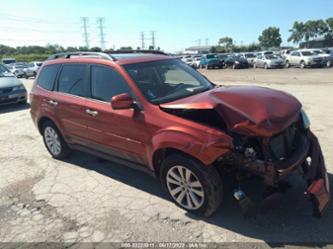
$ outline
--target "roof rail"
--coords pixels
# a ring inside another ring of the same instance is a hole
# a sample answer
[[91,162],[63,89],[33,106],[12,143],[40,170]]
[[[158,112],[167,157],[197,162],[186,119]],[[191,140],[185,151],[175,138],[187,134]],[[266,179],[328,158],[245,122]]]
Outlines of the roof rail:
[[166,53],[158,50],[117,50],[115,51],[109,51],[108,54],[131,54],[140,53],[153,54],[166,55],[170,55]]
[[112,56],[109,54],[104,53],[100,52],[89,52],[80,51],[76,52],[67,52],[59,53],[52,55],[47,58],[47,60],[51,60],[58,59],[62,58],[69,59],[72,57],[97,57],[103,59],[116,61],[117,59]]

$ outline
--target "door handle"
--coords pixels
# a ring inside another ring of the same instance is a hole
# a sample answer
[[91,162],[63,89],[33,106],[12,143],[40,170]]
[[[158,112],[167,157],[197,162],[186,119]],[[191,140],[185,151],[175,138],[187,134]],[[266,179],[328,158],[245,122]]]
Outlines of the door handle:
[[59,105],[58,104],[58,102],[53,100],[48,100],[47,103],[53,106]]
[[86,109],[85,111],[88,115],[93,116],[97,116],[98,114],[98,112],[90,109]]

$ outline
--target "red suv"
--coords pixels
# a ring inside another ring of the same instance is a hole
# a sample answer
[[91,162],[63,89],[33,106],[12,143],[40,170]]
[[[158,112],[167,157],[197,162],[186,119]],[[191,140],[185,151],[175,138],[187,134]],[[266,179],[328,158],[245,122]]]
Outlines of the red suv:
[[314,216],[320,216],[327,205],[330,198],[327,174],[319,143],[309,128],[310,123],[300,103],[292,96],[286,93],[261,87],[247,86],[224,87],[213,84],[205,77],[176,58],[161,54],[134,53],[112,54],[80,52],[58,54],[50,57],[43,65],[34,84],[31,94],[31,116],[42,136],[47,149],[55,159],[64,159],[73,148],[143,170],[159,178],[165,190],[177,205],[196,214],[210,216],[222,202],[223,188],[222,176],[235,177],[234,197],[241,203],[245,200],[250,200],[243,188],[243,183],[248,175],[261,177],[264,183],[265,200],[279,192],[284,178],[297,168],[307,182],[306,195],[312,199]]

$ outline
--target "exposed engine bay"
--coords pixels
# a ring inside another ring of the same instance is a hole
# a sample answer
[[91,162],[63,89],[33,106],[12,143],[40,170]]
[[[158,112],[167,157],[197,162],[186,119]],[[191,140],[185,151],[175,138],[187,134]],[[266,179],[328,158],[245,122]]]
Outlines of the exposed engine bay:
[[[267,196],[278,192],[284,178],[294,171],[298,170],[306,182],[305,195],[312,201],[313,217],[321,217],[330,200],[329,185],[324,161],[319,142],[316,137],[309,129],[309,121],[299,102],[291,96],[277,91],[256,87],[249,89],[245,87],[231,87],[229,88],[219,88],[203,94],[210,95],[208,103],[204,101],[204,97],[196,96],[185,101],[176,101],[167,104],[161,105],[161,109],[169,113],[222,131],[232,138],[234,147],[232,152],[219,158],[216,163],[218,166],[232,168],[236,174],[243,171],[249,172],[264,179]],[[241,202],[247,198],[243,190],[239,188],[234,193],[235,198]],[[248,204],[252,201],[247,201],[246,205],[248,209],[253,208]]]

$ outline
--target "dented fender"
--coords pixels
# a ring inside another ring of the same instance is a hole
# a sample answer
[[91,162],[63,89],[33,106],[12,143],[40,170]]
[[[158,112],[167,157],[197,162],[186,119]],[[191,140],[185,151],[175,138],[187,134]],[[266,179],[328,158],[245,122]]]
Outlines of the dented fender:
[[173,148],[184,152],[192,156],[200,161],[206,165],[210,165],[219,157],[231,152],[232,148],[232,138],[226,135],[217,136],[217,137],[211,134],[204,134],[200,133],[196,134],[192,132],[191,134],[187,133],[186,131],[177,129],[177,127],[168,127],[168,129],[164,129],[159,131],[152,139],[152,147],[154,152],[160,149]]

